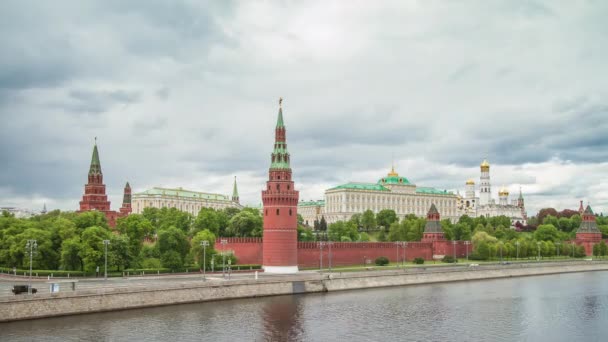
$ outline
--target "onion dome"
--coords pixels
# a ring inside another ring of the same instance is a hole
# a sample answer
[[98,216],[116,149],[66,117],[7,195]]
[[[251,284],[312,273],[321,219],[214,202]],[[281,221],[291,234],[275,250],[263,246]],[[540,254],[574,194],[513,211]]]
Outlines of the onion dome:
[[489,161],[488,163],[487,159],[484,159],[482,163],[480,165],[481,170],[484,171],[488,171],[490,166]]
[[473,179],[469,179],[466,181],[466,185],[475,185],[475,183]]
[[503,186],[499,191],[499,196],[508,196],[509,194],[509,190],[505,187]]

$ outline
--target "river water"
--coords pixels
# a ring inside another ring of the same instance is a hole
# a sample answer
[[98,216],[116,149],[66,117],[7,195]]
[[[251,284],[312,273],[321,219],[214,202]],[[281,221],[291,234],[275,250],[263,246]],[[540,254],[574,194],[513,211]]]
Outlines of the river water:
[[608,341],[608,272],[586,272],[570,274],[373,289],[332,293],[260,298],[203,303],[44,319],[0,324],[0,340],[5,341],[349,341],[570,341]]

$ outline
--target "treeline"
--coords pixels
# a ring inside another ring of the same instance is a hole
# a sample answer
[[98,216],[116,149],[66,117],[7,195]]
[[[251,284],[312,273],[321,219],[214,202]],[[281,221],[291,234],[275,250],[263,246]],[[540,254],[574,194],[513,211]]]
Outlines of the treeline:
[[[25,219],[18,219],[4,211],[0,216],[0,266],[29,269],[29,252],[25,248],[27,240],[36,239],[37,247],[32,259],[32,268],[43,270],[67,270],[93,272],[99,267],[103,268],[105,257],[105,249],[104,240],[109,240],[108,250],[108,268],[119,271],[129,268],[141,268],[150,269],[163,267],[173,270],[181,270],[187,267],[204,267],[209,268],[212,261],[218,266],[222,264],[221,257],[215,252],[214,245],[217,237],[262,237],[262,218],[257,209],[246,208],[242,210],[231,208],[220,210],[204,208],[196,216],[171,208],[146,208],[142,214],[132,214],[127,217],[118,219],[115,233],[110,229],[103,213],[94,211],[81,213],[53,211],[47,214]],[[208,241],[209,245],[206,249],[206,257],[203,259],[201,241]],[[237,262],[234,256],[228,256],[233,265]],[[205,258],[206,265],[202,265]]]

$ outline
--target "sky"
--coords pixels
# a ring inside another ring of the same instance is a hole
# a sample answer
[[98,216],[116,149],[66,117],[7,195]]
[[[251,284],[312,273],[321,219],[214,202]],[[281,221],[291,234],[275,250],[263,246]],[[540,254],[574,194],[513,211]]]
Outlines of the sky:
[[76,210],[83,193],[95,136],[97,140],[107,192],[115,209],[121,206],[123,184],[128,180],[136,193],[158,185],[231,195],[233,177],[237,177],[242,204],[259,205],[270,162],[279,97],[284,97],[283,108],[294,178],[302,200],[322,199],[325,189],[350,181],[375,182],[388,172],[393,162],[398,173],[418,185],[463,192],[466,179],[472,178],[479,184],[479,164],[485,157],[490,161],[493,197],[504,184],[515,199],[521,186],[529,215],[544,207],[577,209],[580,200],[590,203],[596,212],[608,211],[608,2],[604,1],[181,1],[41,1],[4,0],[0,4],[0,205],[40,210],[45,202],[48,209]]

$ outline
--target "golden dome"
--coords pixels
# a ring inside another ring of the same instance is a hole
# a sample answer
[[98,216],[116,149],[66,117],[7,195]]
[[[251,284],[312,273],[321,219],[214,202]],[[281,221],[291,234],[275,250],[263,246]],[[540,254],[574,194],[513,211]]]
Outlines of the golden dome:
[[482,163],[479,165],[482,167],[489,167],[490,165],[488,161],[486,160],[488,159],[484,159]]
[[395,171],[394,166],[390,169],[392,170],[388,173],[388,177],[397,177],[399,176],[397,172]]
[[499,191],[499,196],[508,196],[509,194],[509,190],[505,187],[503,186]]
[[466,181],[466,185],[474,185],[475,183],[473,179],[469,179]]

